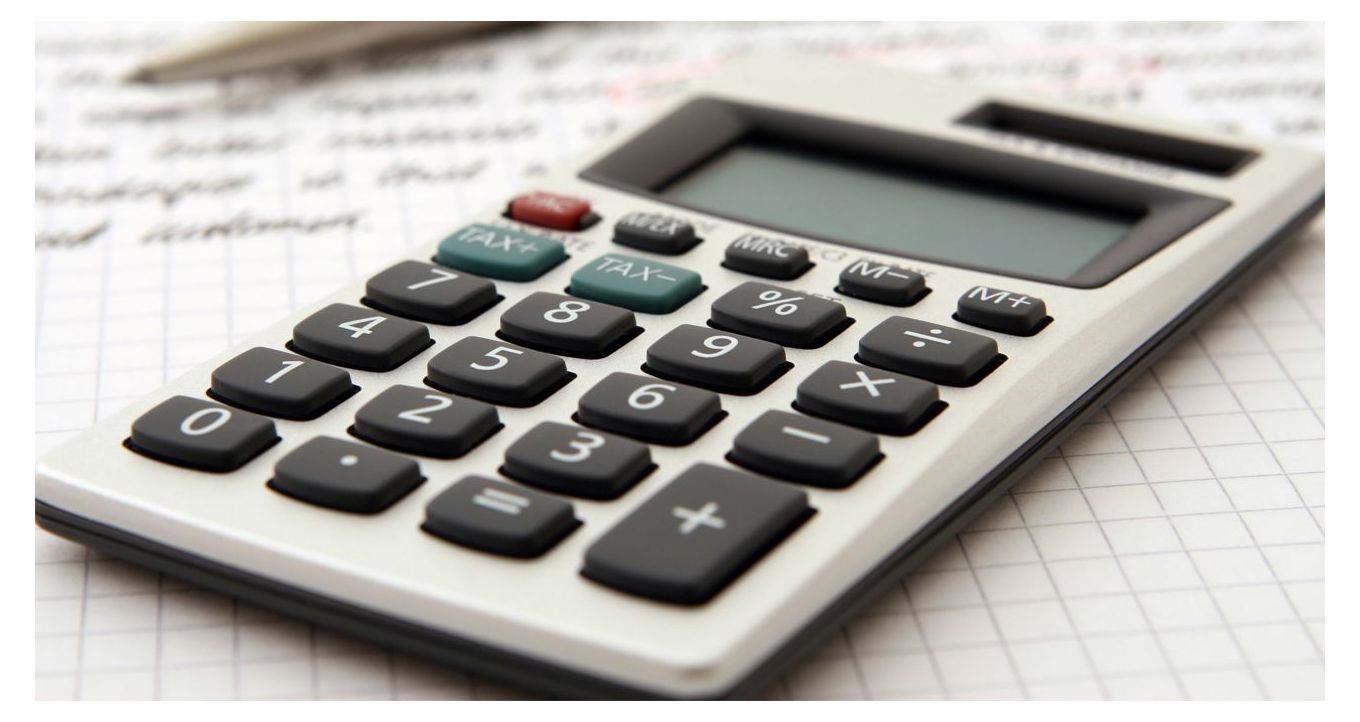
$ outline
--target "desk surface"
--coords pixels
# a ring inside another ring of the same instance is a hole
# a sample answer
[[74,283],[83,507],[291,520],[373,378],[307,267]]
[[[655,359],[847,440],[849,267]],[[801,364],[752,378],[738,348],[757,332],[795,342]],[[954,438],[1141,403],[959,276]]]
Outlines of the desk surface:
[[[217,84],[154,88],[120,86],[115,78],[148,51],[196,29],[189,26],[39,25],[37,32],[37,447],[39,452],[307,301],[378,268],[403,247],[436,239],[472,211],[505,197],[731,57],[758,46],[828,53],[1104,104],[1323,147],[1323,33],[1321,25],[1048,24],[1012,25],[882,25],[848,24],[544,26],[472,43]],[[1321,698],[1323,660],[1323,231],[1320,221],[1269,274],[1129,390],[953,543],[770,692],[776,698]],[[39,698],[500,698],[522,693],[326,632],[130,566],[36,530],[37,687]]]

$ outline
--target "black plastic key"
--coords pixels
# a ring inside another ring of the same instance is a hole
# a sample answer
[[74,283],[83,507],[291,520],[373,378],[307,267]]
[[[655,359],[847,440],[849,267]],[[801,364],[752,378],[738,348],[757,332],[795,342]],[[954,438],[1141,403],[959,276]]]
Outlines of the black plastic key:
[[836,360],[827,362],[799,385],[795,404],[800,411],[877,432],[893,434],[910,434],[935,415],[943,405],[940,401],[938,387],[933,383],[883,370]]
[[278,441],[273,420],[189,396],[175,396],[167,399],[137,418],[132,424],[129,444],[134,450],[156,459],[188,468],[219,472],[232,471],[242,466]]
[[630,311],[597,301],[587,301],[564,295],[545,292],[534,292],[509,309],[501,317],[500,335],[516,343],[554,353],[584,358],[602,358],[613,351],[638,332],[634,314]]
[[759,391],[788,366],[782,346],[753,338],[724,332],[701,326],[685,324],[674,328],[648,348],[645,370],[658,376],[721,392],[749,394]]
[[315,418],[352,394],[356,389],[346,371],[318,361],[264,347],[256,347],[245,351],[213,371],[211,379],[211,392],[214,397],[236,406],[272,416],[300,420]]
[[707,602],[784,539],[812,513],[803,490],[722,467],[700,463],[689,468],[607,532],[586,551],[582,575],[618,590],[666,602],[695,605]]
[[956,386],[972,385],[991,371],[1001,360],[996,342],[991,338],[950,327],[905,317],[892,317],[883,321],[862,338],[859,345],[858,359],[864,363],[926,379],[937,383]]
[[469,336],[459,340],[433,357],[428,364],[426,382],[438,388],[491,403],[521,407],[536,405],[574,377],[561,358],[491,339]]
[[472,548],[503,555],[526,558],[540,556],[581,524],[567,502],[511,484],[479,476],[468,476],[457,482],[434,499],[427,507],[425,520],[421,528],[432,535]]
[[286,495],[306,502],[338,510],[361,513],[377,513],[389,507],[424,481],[417,463],[405,457],[356,442],[322,436],[311,439],[284,456],[276,465],[274,478],[268,482],[269,487]]
[[761,282],[746,282],[729,291],[713,303],[711,309],[711,324],[719,328],[767,340],[781,345],[799,348],[813,348],[823,345],[845,325],[847,318],[845,310],[841,304],[808,294]]
[[555,422],[541,422],[507,448],[501,473],[517,480],[549,490],[591,499],[613,499],[627,491],[654,468],[648,447],[643,444],[615,435]]
[[646,376],[616,372],[604,378],[581,397],[577,417],[584,424],[647,441],[670,445],[684,445],[695,439],[720,419],[723,414],[718,394],[680,384],[661,382]]
[[441,266],[417,261],[403,261],[392,266],[369,279],[366,285],[365,302],[379,309],[420,321],[449,325],[465,323],[499,301],[495,286],[491,281]]
[[808,250],[785,239],[747,233],[734,240],[725,250],[723,265],[730,269],[773,279],[786,280],[796,278],[812,267]]
[[1035,297],[994,288],[975,286],[958,299],[956,318],[961,321],[976,326],[1015,335],[1028,336],[1037,333],[1052,320],[1047,316],[1046,305],[1042,299]]
[[859,430],[789,412],[772,410],[764,413],[739,433],[734,440],[730,458],[733,462],[766,475],[819,487],[840,488],[850,485],[881,458],[877,436]]
[[694,227],[691,223],[675,217],[656,213],[632,212],[621,217],[615,226],[613,241],[621,245],[662,254],[675,255],[687,251],[699,242]]
[[432,343],[427,329],[422,324],[378,313],[371,309],[341,304],[330,304],[294,326],[292,344],[298,351],[335,364],[369,371],[386,371],[396,368]]
[[852,297],[893,306],[906,306],[914,304],[927,294],[928,289],[922,274],[900,267],[861,259],[846,267],[839,276],[838,292]]
[[455,458],[465,454],[501,427],[495,407],[479,401],[452,396],[421,387],[397,385],[387,389],[361,407],[356,414],[352,433],[364,439],[399,451],[442,458]]

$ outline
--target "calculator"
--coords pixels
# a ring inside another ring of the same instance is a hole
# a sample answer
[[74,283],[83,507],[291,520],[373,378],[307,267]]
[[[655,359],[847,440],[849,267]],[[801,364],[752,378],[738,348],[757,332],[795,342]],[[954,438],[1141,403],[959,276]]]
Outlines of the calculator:
[[957,531],[1238,288],[1324,206],[1324,160],[1314,152],[871,66],[772,54],[737,62],[587,157],[471,219],[449,219],[449,233],[200,366],[51,450],[36,466],[36,521],[53,532],[195,583],[384,645],[559,697],[753,697]]

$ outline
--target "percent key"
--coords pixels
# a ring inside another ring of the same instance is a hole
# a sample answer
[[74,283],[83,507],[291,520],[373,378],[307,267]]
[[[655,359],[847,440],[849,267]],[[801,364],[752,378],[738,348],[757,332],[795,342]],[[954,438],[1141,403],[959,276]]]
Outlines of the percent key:
[[842,305],[827,299],[761,282],[746,282],[729,291],[712,304],[710,324],[717,328],[770,341],[781,345],[798,348],[815,348],[824,344],[851,323]]

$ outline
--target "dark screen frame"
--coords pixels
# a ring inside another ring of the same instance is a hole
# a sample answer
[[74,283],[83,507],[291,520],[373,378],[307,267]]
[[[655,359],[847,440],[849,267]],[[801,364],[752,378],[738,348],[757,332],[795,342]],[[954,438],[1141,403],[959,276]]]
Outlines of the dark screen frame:
[[1127,234],[1069,277],[1048,277],[922,255],[909,256],[924,261],[1078,288],[1101,287],[1231,205],[1226,200],[1002,151],[939,138],[711,97],[701,97],[687,102],[579,173],[582,179],[679,207],[785,233],[877,252],[883,249],[844,238],[820,235],[754,218],[679,202],[662,194],[665,188],[677,179],[747,138],[761,138],[877,164],[891,164],[1060,203],[1139,218]]

